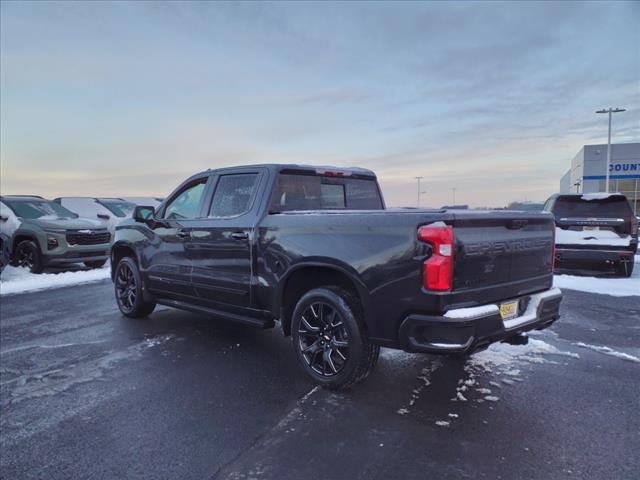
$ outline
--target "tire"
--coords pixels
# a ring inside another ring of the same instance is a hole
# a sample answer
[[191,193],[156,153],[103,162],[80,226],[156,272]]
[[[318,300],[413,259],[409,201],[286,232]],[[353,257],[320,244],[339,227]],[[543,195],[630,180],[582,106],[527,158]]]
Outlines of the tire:
[[634,262],[618,262],[615,268],[615,271],[616,275],[628,278],[632,276],[634,266]]
[[18,244],[14,253],[14,265],[27,268],[33,273],[37,274],[42,273],[44,268],[42,256],[40,249],[36,242],[29,240],[24,240]]
[[347,291],[337,287],[324,287],[311,290],[300,298],[293,312],[291,328],[293,344],[299,363],[307,374],[317,383],[326,388],[333,389],[344,389],[367,378],[376,365],[379,354],[379,346],[371,344],[367,337],[362,315],[362,310],[358,299]]
[[114,288],[116,300],[121,313],[126,316],[132,318],[142,318],[147,316],[152,313],[156,305],[155,301],[150,302],[144,300],[142,288],[142,279],[136,262],[130,257],[124,257],[119,262],[116,268],[114,276]]
[[101,260],[84,262],[84,265],[89,268],[96,268],[94,269],[100,268],[104,266],[106,262],[106,258],[105,260]]

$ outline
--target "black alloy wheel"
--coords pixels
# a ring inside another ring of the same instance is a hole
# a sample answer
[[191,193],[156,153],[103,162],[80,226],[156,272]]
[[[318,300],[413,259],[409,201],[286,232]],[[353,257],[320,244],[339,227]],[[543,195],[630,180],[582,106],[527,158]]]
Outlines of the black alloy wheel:
[[343,369],[348,359],[349,351],[349,337],[348,332],[340,315],[331,305],[323,302],[316,302],[308,306],[302,315],[298,331],[298,337],[299,347],[304,359],[309,367],[316,373],[325,377],[335,376]]
[[317,383],[326,388],[333,389],[342,389],[347,388],[367,378],[374,368],[379,354],[379,346],[372,344],[367,335],[360,300],[355,293],[337,286],[328,285],[309,290],[297,302],[292,314],[291,323],[291,332],[296,356],[303,370]]
[[139,318],[148,316],[154,309],[156,305],[155,300],[145,298],[143,291],[142,279],[136,261],[130,257],[123,257],[117,265],[113,279],[116,299],[119,309],[125,316],[133,318]]
[[134,310],[136,304],[137,292],[137,285],[134,273],[131,267],[128,263],[122,262],[118,268],[115,281],[116,293],[119,305],[126,311],[130,312]]

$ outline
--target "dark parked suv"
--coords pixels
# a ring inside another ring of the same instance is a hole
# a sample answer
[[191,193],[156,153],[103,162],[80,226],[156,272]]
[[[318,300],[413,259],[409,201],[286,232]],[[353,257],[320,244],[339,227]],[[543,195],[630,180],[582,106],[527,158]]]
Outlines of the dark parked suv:
[[638,222],[626,197],[621,194],[592,193],[594,194],[567,194],[555,195],[548,199],[545,205],[545,210],[554,214],[556,225],[556,263],[557,267],[596,268],[613,268],[618,275],[628,277],[633,273],[634,257],[638,247]]

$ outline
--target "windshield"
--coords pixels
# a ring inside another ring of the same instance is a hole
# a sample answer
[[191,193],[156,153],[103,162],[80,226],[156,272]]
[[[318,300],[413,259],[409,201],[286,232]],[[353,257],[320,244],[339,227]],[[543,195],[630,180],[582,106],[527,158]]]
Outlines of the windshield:
[[579,196],[565,197],[559,197],[553,207],[553,212],[556,217],[578,217],[601,218],[623,218],[628,217],[631,213],[629,204],[626,198],[618,195],[600,199],[591,199],[587,200]]
[[57,203],[41,199],[13,201],[5,199],[3,201],[13,210],[18,217],[29,219],[48,219],[71,218],[77,218],[77,215],[73,213]]
[[101,204],[102,204],[114,214],[118,217],[126,217],[132,215],[136,205],[130,202],[118,200],[99,200]]

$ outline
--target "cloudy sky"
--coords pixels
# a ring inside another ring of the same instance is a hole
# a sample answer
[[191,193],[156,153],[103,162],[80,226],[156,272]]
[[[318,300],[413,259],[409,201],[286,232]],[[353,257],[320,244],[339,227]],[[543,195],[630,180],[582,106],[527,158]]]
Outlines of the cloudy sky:
[[0,141],[2,193],[32,193],[52,197],[62,195],[165,195],[189,174],[203,169],[246,163],[285,162],[368,167],[378,172],[388,204],[396,206],[416,204],[416,175],[424,176],[422,204],[437,206],[451,202],[454,186],[458,203],[499,206],[513,200],[541,200],[557,190],[560,177],[582,144],[606,142],[606,116],[593,114],[597,108],[623,106],[629,111],[614,116],[614,140],[621,143],[640,140],[640,2],[550,3],[383,3],[235,3],[101,2],[71,3],[3,1],[0,8]]

